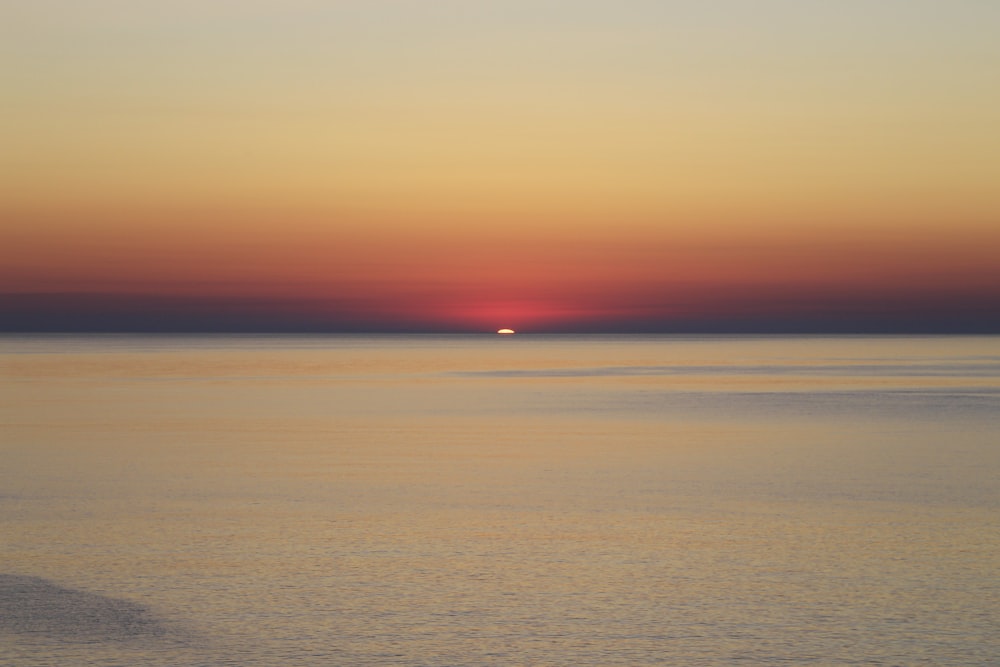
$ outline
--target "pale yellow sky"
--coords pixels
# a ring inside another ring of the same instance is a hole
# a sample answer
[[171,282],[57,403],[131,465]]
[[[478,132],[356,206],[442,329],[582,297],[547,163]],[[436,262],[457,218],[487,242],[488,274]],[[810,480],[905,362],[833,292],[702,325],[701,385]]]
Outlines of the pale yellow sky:
[[1000,133],[997,129],[1000,5],[988,2],[333,2],[74,2],[5,4],[5,199],[27,205],[161,206],[180,201],[231,208],[242,203],[298,209],[525,217],[537,212],[571,218],[589,212],[639,219],[657,215],[683,219],[794,218],[839,210],[859,216],[870,210],[889,217],[949,215],[952,223],[995,218],[999,210],[994,186],[1000,173]]

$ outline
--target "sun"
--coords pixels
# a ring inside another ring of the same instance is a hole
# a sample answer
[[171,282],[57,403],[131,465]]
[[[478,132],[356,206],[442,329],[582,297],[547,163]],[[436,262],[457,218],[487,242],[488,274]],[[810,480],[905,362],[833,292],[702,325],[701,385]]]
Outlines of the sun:
[[516,332],[512,329],[508,328],[502,328],[497,331],[497,334],[506,335],[510,335],[515,333]]

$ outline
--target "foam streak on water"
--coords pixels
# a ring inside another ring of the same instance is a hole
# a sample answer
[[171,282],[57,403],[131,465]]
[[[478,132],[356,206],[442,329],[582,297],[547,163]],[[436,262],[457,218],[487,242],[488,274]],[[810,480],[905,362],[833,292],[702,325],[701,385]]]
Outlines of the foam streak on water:
[[157,337],[0,337],[0,664],[209,665],[921,665],[994,664],[1000,644],[1000,337],[743,337],[518,336]]

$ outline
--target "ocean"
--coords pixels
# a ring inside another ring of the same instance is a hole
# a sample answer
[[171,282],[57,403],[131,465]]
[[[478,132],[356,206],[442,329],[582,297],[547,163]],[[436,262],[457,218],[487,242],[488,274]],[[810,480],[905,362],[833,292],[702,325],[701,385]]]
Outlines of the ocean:
[[0,338],[0,664],[22,667],[49,665],[255,666],[696,665],[1000,665],[1000,337],[726,336],[515,336],[8,336]]

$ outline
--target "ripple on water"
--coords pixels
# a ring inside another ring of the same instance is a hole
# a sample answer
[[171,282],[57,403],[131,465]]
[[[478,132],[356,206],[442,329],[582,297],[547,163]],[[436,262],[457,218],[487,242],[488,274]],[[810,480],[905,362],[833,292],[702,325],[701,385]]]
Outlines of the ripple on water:
[[0,633],[29,634],[68,640],[77,640],[91,642],[112,641],[165,636],[167,631],[163,624],[143,605],[130,601],[64,587],[42,578],[22,575],[0,574]]

